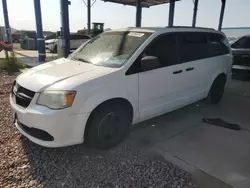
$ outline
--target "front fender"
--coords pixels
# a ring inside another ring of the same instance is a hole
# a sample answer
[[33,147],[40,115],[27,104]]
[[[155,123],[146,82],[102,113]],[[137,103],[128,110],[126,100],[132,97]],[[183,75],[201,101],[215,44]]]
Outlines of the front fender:
[[[107,82],[105,83],[100,84],[96,83],[90,84],[92,85],[96,85],[95,89],[91,89],[90,87],[88,92],[82,92],[82,96],[81,96],[77,99],[77,103],[81,103],[82,104],[78,104],[77,111],[82,114],[89,114],[99,105],[108,100],[113,99],[120,98],[125,99],[130,102],[133,108],[133,112],[134,116],[133,119],[133,123],[137,122],[139,117],[139,113],[138,86],[138,75],[134,74],[134,75],[127,76],[126,75],[124,79],[114,80],[108,84]],[[100,86],[102,87],[97,87]],[[80,100],[83,99],[85,100]]]

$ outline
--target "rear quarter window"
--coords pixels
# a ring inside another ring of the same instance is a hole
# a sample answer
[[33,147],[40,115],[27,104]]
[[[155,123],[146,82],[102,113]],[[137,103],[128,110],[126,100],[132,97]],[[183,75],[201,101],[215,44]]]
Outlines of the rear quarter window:
[[209,46],[210,52],[209,56],[212,57],[222,55],[229,54],[230,52],[230,51],[229,47],[225,44],[225,40],[226,40],[224,36],[219,34],[213,33],[215,34],[209,34],[208,36],[209,38],[208,42],[209,40]]

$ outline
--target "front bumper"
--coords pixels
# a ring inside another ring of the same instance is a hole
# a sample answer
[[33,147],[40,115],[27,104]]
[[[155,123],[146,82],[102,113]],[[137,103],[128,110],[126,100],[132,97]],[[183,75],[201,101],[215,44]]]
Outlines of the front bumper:
[[233,65],[232,69],[233,77],[237,77],[250,78],[250,66],[237,65]]
[[[10,102],[13,113],[17,118],[15,125],[20,132],[26,137],[33,142],[39,145],[47,147],[60,147],[72,145],[82,143],[84,139],[84,133],[85,127],[87,120],[89,114],[69,114],[69,109],[57,110],[52,110],[42,106],[36,104],[35,102],[38,96],[36,94],[30,104],[27,108],[23,108],[15,103],[15,99],[10,95]],[[49,134],[54,139],[43,139],[35,134],[31,134],[27,129],[38,130],[43,131]],[[21,126],[23,125],[27,128],[25,129]]]

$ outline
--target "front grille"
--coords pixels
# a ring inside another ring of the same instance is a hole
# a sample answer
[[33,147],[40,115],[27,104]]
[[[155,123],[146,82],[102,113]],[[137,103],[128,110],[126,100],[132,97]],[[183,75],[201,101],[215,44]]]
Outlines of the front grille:
[[53,141],[54,139],[54,137],[52,136],[47,132],[43,130],[35,128],[31,128],[26,126],[23,124],[19,122],[17,122],[17,123],[22,130],[28,134],[38,139],[45,141]]
[[21,86],[15,81],[13,84],[12,90],[12,94],[14,95],[16,100],[16,104],[25,108],[28,107],[28,106],[33,98],[35,94],[35,92],[27,89]]

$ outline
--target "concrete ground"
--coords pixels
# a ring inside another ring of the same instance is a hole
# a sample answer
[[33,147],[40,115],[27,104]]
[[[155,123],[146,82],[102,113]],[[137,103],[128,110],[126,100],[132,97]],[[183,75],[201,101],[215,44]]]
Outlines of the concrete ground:
[[[233,80],[227,88],[222,102],[218,105],[211,105],[205,104],[204,100],[173,112],[150,120],[137,125],[132,132],[129,139],[132,143],[137,145],[145,154],[149,154],[161,159],[170,161],[180,166],[193,174],[194,181],[199,188],[226,188],[230,187],[243,188],[249,188],[250,186],[250,116],[249,110],[250,106],[250,82]],[[204,123],[202,119],[206,117],[219,117],[229,122],[239,124],[243,130],[237,131]]]
[[[23,56],[21,57],[23,60],[24,64],[28,67],[33,67],[41,64],[42,63],[38,61],[38,52],[36,51],[26,50],[24,51],[15,51],[15,53],[19,56]],[[45,60],[46,62],[51,61],[55,59],[57,59],[57,54],[53,54],[53,53],[46,52],[46,58]]]

